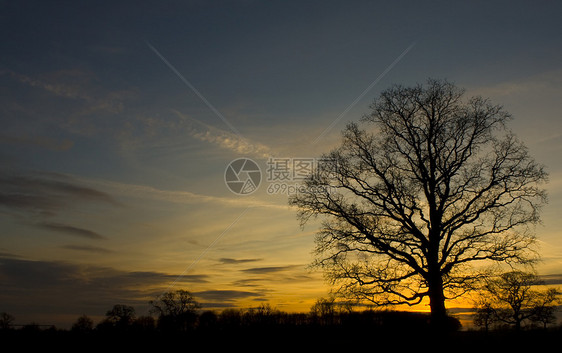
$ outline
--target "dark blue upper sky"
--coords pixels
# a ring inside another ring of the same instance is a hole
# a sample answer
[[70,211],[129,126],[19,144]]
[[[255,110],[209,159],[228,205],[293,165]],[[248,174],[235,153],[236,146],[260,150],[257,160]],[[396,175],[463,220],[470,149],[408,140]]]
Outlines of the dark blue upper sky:
[[118,1],[73,2],[22,1],[3,4],[2,67],[18,73],[35,74],[72,69],[91,72],[100,87],[110,87],[114,90],[136,88],[142,96],[157,98],[156,103],[166,104],[175,97],[161,97],[165,94],[181,94],[178,81],[146,46],[146,41],[150,42],[212,101],[223,106],[241,104],[276,116],[315,112],[344,105],[366,86],[411,43],[416,43],[415,49],[387,81],[410,83],[437,76],[473,84],[529,75],[556,68],[560,60],[559,3],[550,1],[539,2],[489,1],[467,2],[435,1],[428,4],[411,1],[312,1],[308,2],[256,1],[135,2]]
[[148,47],[149,42],[212,104],[241,132],[250,133],[251,128],[306,123],[327,126],[410,45],[415,45],[402,59],[356,106],[342,121],[356,118],[367,112],[368,104],[379,91],[394,83],[409,84],[422,81],[429,77],[446,78],[465,86],[489,85],[558,69],[561,59],[559,15],[561,5],[552,1],[537,2],[489,1],[468,2],[362,1],[141,1],[19,1],[2,3],[1,68],[5,99],[3,119],[4,133],[17,137],[24,129],[29,136],[77,140],[76,132],[90,136],[97,130],[95,141],[82,141],[86,149],[102,140],[99,152],[116,140],[108,136],[138,126],[138,115],[143,114],[165,121],[173,108],[221,129],[229,129]]

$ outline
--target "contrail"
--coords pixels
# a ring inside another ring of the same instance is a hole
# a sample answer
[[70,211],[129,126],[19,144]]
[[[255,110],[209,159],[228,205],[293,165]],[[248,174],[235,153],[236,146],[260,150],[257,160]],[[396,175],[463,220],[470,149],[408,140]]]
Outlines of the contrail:
[[383,72],[362,92],[342,113],[311,143],[313,145],[319,142],[343,117],[373,88],[397,63],[415,46],[415,41],[403,51]]

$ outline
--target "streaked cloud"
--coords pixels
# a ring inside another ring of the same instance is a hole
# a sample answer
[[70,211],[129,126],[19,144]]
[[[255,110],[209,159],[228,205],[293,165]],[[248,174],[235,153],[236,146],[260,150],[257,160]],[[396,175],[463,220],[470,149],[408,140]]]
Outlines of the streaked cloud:
[[262,261],[262,259],[242,259],[224,258],[220,258],[218,261],[223,264],[232,264],[234,265],[239,264],[243,264],[247,263],[254,262]]
[[[24,320],[28,317],[34,317],[49,314],[54,307],[57,314],[78,316],[84,314],[91,316],[100,316],[117,303],[132,305],[137,309],[137,313],[142,314],[143,310],[147,310],[149,300],[154,298],[163,292],[169,283],[177,279],[177,275],[167,273],[151,271],[125,271],[103,266],[76,264],[60,261],[36,261],[10,256],[0,256],[0,302],[4,303],[2,309],[15,315],[18,320]],[[202,274],[183,275],[178,281],[178,286],[187,286],[197,283],[208,283],[210,279],[208,275]]]
[[30,171],[25,172],[21,171],[17,172],[0,170],[0,205],[8,209],[13,210],[24,211],[33,214],[41,214],[45,216],[53,215],[63,209],[67,209],[73,207],[77,201],[84,202],[94,202],[106,204],[113,206],[122,206],[122,204],[116,200],[111,195],[93,188],[82,185],[69,176],[57,173]]
[[264,293],[259,291],[251,291],[229,290],[205,290],[207,291],[194,292],[193,295],[204,300],[224,302],[227,301],[234,301],[239,299],[243,299],[255,297],[260,297],[264,296]]
[[238,287],[261,287],[263,284],[263,279],[251,278],[246,278],[244,279],[238,280],[233,282],[232,285]]
[[292,270],[297,268],[301,268],[304,266],[300,265],[289,265],[285,266],[280,266],[260,267],[250,268],[242,270],[243,272],[253,274],[265,274],[274,273]]
[[[99,290],[116,290],[123,289],[143,291],[152,287],[164,287],[174,280],[178,280],[179,285],[187,283],[208,283],[208,276],[203,274],[184,275],[179,278],[174,274],[151,271],[125,271],[103,266],[75,264],[62,261],[37,261],[20,258],[0,256],[0,273],[3,279],[1,286],[5,288],[17,288],[21,291],[25,288],[35,288],[39,289],[43,286],[50,287],[63,283],[71,289],[66,293],[70,295],[86,287],[91,288],[95,287]],[[71,248],[77,249],[76,245]]]
[[77,251],[95,253],[106,254],[113,253],[114,251],[104,248],[95,246],[83,245],[69,245],[71,244],[62,246],[63,249],[73,250]]
[[549,275],[543,275],[539,277],[544,281],[544,284],[549,285],[562,285],[562,274],[551,274]]
[[21,256],[10,252],[8,251],[3,250],[5,249],[0,249],[0,258],[21,258]]
[[42,222],[35,225],[38,227],[53,232],[66,234],[79,237],[98,240],[107,239],[106,237],[98,233],[91,230],[86,229],[65,224],[48,222]]

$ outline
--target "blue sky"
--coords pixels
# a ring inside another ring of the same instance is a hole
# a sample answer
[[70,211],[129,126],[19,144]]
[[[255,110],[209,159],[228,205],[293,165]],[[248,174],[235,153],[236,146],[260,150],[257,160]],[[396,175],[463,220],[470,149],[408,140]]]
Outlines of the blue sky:
[[315,223],[301,229],[284,195],[267,195],[264,184],[256,193],[242,197],[229,191],[223,180],[226,166],[237,157],[253,158],[265,170],[267,157],[316,157],[337,144],[342,127],[368,113],[371,100],[392,84],[414,84],[431,78],[445,78],[467,89],[467,95],[484,95],[514,115],[511,127],[550,173],[549,198],[537,235],[543,248],[542,274],[562,274],[560,227],[562,167],[559,161],[562,143],[562,69],[561,4],[551,1],[475,1],[469,2],[435,1],[422,4],[414,1],[160,1],[85,1],[22,1],[1,3],[2,31],[0,71],[2,108],[0,138],[0,271],[5,280],[0,310],[10,312],[21,322],[37,321],[67,324],[83,313],[98,316],[118,302],[132,303],[141,314],[147,301],[170,286],[192,290],[202,302],[214,307],[251,306],[266,300],[284,310],[307,310],[315,299],[329,292],[320,275],[305,268],[311,262]]

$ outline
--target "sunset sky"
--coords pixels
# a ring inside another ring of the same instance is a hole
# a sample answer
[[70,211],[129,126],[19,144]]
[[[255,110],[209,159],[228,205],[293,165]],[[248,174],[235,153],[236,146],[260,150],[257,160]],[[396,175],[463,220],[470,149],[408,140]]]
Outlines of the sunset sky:
[[[83,313],[98,319],[115,304],[132,304],[140,316],[148,313],[147,301],[167,290],[188,289],[206,308],[251,307],[266,302],[284,311],[307,311],[317,298],[328,296],[329,288],[318,271],[309,269],[318,222],[311,222],[301,230],[295,210],[288,207],[286,192],[272,193],[273,180],[267,180],[268,158],[311,160],[338,145],[343,126],[369,112],[369,104],[383,90],[394,84],[414,85],[430,78],[445,78],[466,89],[468,95],[483,95],[513,114],[511,128],[549,172],[549,202],[542,211],[543,224],[535,228],[543,258],[537,269],[554,284],[562,283],[562,29],[560,22],[562,3],[553,1],[434,1],[424,4],[414,1],[199,1],[1,1],[0,227],[0,312],[11,313],[19,324],[35,322],[66,327]],[[239,158],[250,158],[258,164],[262,178],[258,189],[249,195],[234,194],[224,180],[228,164]],[[299,180],[285,181],[291,187]]]

